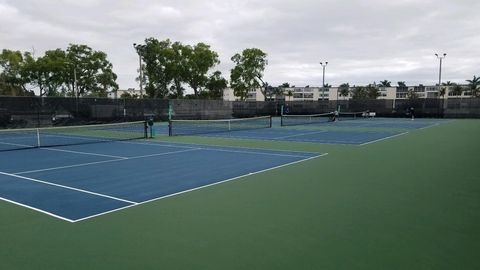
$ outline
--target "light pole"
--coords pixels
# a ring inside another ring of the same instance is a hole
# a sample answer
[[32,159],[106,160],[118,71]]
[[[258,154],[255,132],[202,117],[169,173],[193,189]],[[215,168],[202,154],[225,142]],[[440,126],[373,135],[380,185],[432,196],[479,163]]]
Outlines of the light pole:
[[438,90],[440,94],[441,81],[442,67],[442,61],[446,56],[447,54],[445,53],[444,52],[442,56],[439,56],[436,52],[435,55],[439,60],[439,73]]
[[140,98],[144,99],[143,98],[143,75],[142,66],[142,62],[141,55],[142,57],[142,52],[145,48],[145,45],[141,45],[139,44],[133,43],[133,46],[136,50],[139,57],[139,76]]
[[328,64],[328,62],[320,62],[321,67],[322,65],[323,71],[322,86],[322,100],[324,100],[325,83],[325,69]]

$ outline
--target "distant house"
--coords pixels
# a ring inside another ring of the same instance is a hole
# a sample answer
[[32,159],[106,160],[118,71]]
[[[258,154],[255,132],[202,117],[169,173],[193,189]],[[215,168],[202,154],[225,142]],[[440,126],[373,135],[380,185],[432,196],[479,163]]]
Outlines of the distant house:
[[109,92],[108,94],[108,98],[116,99],[117,98],[122,98],[123,96],[136,97],[140,97],[141,95],[141,91],[134,88],[129,88],[127,89],[120,89],[116,91]]

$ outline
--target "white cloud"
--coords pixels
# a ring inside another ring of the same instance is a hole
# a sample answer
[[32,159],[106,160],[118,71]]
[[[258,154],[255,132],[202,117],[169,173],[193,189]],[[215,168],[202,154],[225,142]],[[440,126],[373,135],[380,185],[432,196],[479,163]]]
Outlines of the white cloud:
[[386,79],[428,84],[436,81],[438,62],[433,53],[448,52],[444,67],[444,80],[464,80],[480,73],[480,37],[478,33],[480,2],[471,0],[425,0],[421,1],[407,0],[388,1],[378,0],[346,0],[342,1],[326,0],[254,0],[248,1],[222,0],[193,1],[159,0],[121,1],[117,0],[59,1],[48,0],[28,1],[0,0],[0,43],[3,48],[29,50],[33,45],[39,54],[44,50],[60,47],[65,48],[70,43],[82,43],[107,53],[119,78],[121,88],[134,87],[138,60],[131,43],[138,43],[149,37],[168,38],[190,44],[205,42],[218,52],[222,62],[218,67],[227,78],[232,64],[229,57],[247,47],[257,47],[268,53],[269,64],[264,77],[272,84],[279,84],[287,81],[296,85],[321,85],[322,75],[319,61],[329,61],[326,77],[327,82],[334,85],[345,82],[360,84]]

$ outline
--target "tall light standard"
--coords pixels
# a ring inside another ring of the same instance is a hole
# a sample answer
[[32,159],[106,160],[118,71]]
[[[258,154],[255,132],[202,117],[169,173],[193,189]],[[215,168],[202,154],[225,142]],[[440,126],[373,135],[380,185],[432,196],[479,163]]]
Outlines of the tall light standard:
[[436,53],[435,52],[435,56],[439,59],[439,75],[438,88],[440,93],[441,82],[442,66],[442,61],[446,56],[447,54],[445,53],[444,52],[442,56],[441,56]]
[[142,58],[141,60],[142,53],[145,48],[145,45],[141,45],[139,44],[133,43],[133,46],[136,50],[139,57],[139,80],[140,94],[140,98],[143,98],[143,77],[142,62]]
[[322,86],[322,100],[324,100],[325,83],[325,69],[328,64],[328,62],[320,62],[321,67],[322,65],[323,71]]

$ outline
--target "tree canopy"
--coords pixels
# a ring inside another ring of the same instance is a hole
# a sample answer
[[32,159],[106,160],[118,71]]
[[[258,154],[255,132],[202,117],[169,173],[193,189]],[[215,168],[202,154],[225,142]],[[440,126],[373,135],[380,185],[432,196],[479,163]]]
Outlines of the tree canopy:
[[474,97],[479,97],[480,95],[480,77],[478,77],[474,76],[473,79],[469,80],[465,80],[468,82],[468,88],[473,98]]
[[0,65],[1,69],[0,78],[0,90],[2,94],[19,95],[33,95],[33,89],[38,88],[41,96],[56,96],[60,95],[75,96],[74,86],[77,86],[79,96],[91,96],[106,97],[108,91],[115,91],[119,88],[116,82],[117,76],[113,71],[112,65],[107,59],[107,54],[100,51],[95,51],[86,45],[82,45],[70,44],[67,50],[58,49],[46,51],[44,55],[35,59],[30,52],[22,53],[18,51],[3,50],[0,56]]
[[[222,81],[221,73],[212,73],[209,77],[208,73],[215,65],[219,64],[218,55],[215,51],[211,50],[210,46],[204,43],[199,43],[193,46],[189,45],[185,45],[180,42],[172,42],[168,39],[160,41],[154,38],[149,38],[145,40],[145,44],[136,46],[137,51],[143,61],[142,71],[144,72],[144,82],[146,86],[146,91],[149,96],[155,98],[165,98],[167,97],[180,98],[184,97],[185,89],[184,85],[188,85],[194,92],[194,97],[209,96],[208,93],[201,94],[203,91],[208,90],[207,83],[212,87],[212,77]],[[219,96],[217,92],[213,96]]]
[[231,70],[230,81],[231,86],[234,90],[234,94],[244,100],[248,97],[248,92],[260,88],[266,100],[267,96],[267,88],[262,79],[263,77],[263,73],[268,62],[266,58],[268,55],[261,50],[256,48],[244,49],[241,54],[239,53],[235,54],[231,59],[235,64],[235,67]]

